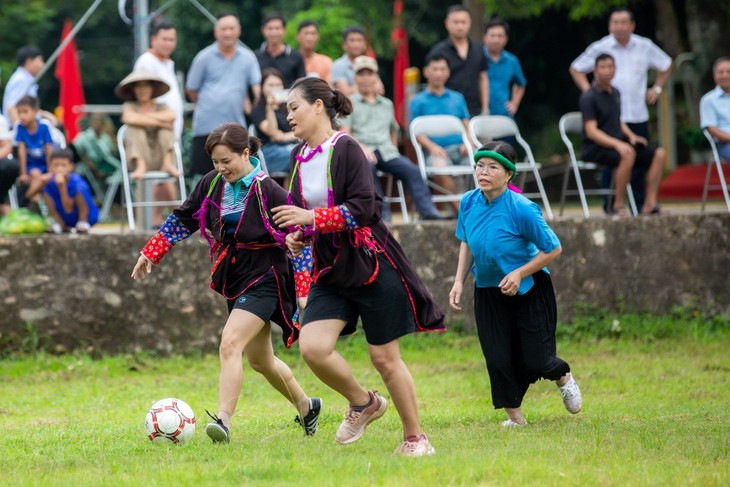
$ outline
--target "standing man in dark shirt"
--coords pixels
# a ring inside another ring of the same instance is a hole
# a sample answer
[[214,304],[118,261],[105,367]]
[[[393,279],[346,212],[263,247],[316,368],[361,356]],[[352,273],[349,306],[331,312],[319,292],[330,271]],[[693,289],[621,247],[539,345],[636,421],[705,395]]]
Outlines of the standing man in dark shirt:
[[595,162],[607,167],[615,168],[615,180],[616,196],[610,213],[620,216],[629,216],[623,204],[634,166],[643,167],[647,175],[646,188],[646,197],[641,210],[641,214],[660,214],[661,210],[657,202],[657,195],[664,165],[665,151],[649,143],[646,138],[635,134],[626,123],[621,121],[621,93],[611,84],[616,70],[614,58],[609,54],[603,53],[596,58],[594,70],[594,80],[588,89],[581,94],[579,104],[583,119],[584,135],[582,160]]
[[275,12],[266,15],[263,19],[261,25],[261,31],[265,40],[259,49],[255,53],[262,71],[267,68],[275,68],[284,75],[285,84],[286,89],[297,79],[306,76],[306,72],[303,59],[299,51],[292,48],[283,42],[284,35],[286,32],[286,19],[280,14]]
[[463,5],[454,5],[448,8],[445,22],[448,38],[442,41],[432,48],[428,55],[438,53],[446,56],[451,74],[446,87],[462,94],[465,98],[471,117],[489,113],[489,84],[487,76],[488,63],[481,43],[468,37],[471,26],[471,18],[470,13]]

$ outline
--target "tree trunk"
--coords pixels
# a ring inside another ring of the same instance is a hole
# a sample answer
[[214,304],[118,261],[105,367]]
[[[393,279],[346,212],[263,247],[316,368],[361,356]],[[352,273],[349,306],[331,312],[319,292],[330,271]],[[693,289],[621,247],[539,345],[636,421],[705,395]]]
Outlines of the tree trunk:
[[696,55],[694,66],[703,80],[702,87],[707,88],[712,86],[711,66],[715,59],[725,54],[726,44],[726,26],[730,20],[727,9],[715,0],[686,0],[685,8],[686,12],[688,36],[691,51]]
[[679,27],[676,10],[672,0],[654,0],[654,4],[657,18],[656,21],[656,37],[658,42],[671,57],[674,58],[687,49],[682,39]]

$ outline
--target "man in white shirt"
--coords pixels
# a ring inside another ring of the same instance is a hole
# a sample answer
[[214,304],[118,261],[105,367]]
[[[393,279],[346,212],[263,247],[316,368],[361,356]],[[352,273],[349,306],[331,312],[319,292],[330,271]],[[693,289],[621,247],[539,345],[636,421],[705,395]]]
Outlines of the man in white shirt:
[[[586,74],[593,71],[596,58],[603,53],[610,54],[615,61],[615,76],[612,83],[621,93],[621,121],[626,123],[633,133],[650,140],[648,126],[649,115],[647,105],[656,103],[669,77],[672,66],[672,59],[649,39],[633,34],[636,26],[633,13],[625,8],[618,8],[612,12],[609,21],[609,35],[589,45],[587,49],[573,61],[570,67],[570,73],[575,83],[582,92],[587,91],[590,85]],[[637,167],[632,176],[632,183],[637,205],[643,204],[644,182],[647,176]],[[657,77],[653,86],[647,87],[647,72],[651,69],[657,70]]]
[[153,23],[150,30],[150,49],[139,57],[134,66],[134,71],[142,70],[160,77],[170,86],[170,90],[162,96],[158,97],[157,102],[165,104],[175,113],[174,130],[177,141],[181,139],[184,120],[183,107],[183,100],[175,72],[175,62],[170,58],[176,47],[176,29],[174,25],[166,21]]
[[[7,119],[9,126],[13,126],[18,120],[17,112],[15,106],[18,101],[25,96],[31,96],[38,99],[38,84],[35,78],[43,68],[45,64],[42,51],[37,46],[24,46],[19,48],[16,54],[17,68],[7,82],[3,99],[3,113]],[[42,110],[38,113],[43,117],[49,119],[55,126],[58,120],[50,113]]]

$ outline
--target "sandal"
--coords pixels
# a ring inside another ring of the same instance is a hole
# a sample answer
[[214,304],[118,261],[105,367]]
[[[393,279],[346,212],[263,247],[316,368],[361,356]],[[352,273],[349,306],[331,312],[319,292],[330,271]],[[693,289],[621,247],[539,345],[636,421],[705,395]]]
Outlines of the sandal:
[[622,206],[620,207],[616,207],[612,209],[611,213],[608,213],[612,216],[613,216],[621,218],[625,218],[630,216],[630,214],[626,208]]
[[80,221],[76,224],[75,228],[77,233],[84,234],[88,233],[90,229],[90,225],[88,222],[84,221]]
[[668,215],[668,212],[664,210],[661,206],[657,204],[650,212],[642,212],[643,217],[644,216],[664,216]]

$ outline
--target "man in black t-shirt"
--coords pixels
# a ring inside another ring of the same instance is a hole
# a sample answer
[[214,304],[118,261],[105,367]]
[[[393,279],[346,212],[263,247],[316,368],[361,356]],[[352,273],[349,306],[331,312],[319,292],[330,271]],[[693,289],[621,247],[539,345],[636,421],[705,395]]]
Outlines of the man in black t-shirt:
[[446,57],[451,75],[445,87],[461,93],[465,97],[469,111],[472,117],[482,114],[489,114],[489,87],[487,75],[488,62],[483,50],[482,44],[468,37],[471,24],[470,12],[461,5],[454,5],[448,8],[445,24],[449,37],[434,46],[426,57],[429,58],[433,53],[438,53]]
[[261,31],[265,40],[260,47],[255,53],[258,60],[261,71],[267,68],[275,68],[284,76],[285,88],[287,88],[297,79],[306,76],[306,72],[302,56],[298,50],[292,48],[283,42],[284,35],[286,32],[286,20],[280,13],[270,13],[264,17],[261,26]]
[[615,62],[610,54],[602,54],[596,57],[593,82],[589,89],[581,94],[579,104],[583,119],[584,137],[583,141],[582,158],[615,169],[616,197],[608,212],[620,216],[629,216],[623,204],[634,165],[647,169],[646,196],[641,214],[660,214],[661,210],[657,202],[657,194],[663,171],[665,156],[664,150],[648,143],[646,139],[635,134],[621,119],[620,92],[610,84],[615,74]]

